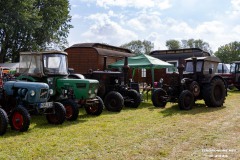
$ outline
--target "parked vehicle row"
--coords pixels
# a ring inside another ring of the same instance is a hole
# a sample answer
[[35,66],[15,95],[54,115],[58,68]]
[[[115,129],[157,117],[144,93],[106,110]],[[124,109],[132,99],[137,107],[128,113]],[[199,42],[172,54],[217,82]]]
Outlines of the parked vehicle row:
[[[20,53],[20,58],[19,67],[16,72],[16,81],[5,81],[0,92],[0,135],[5,134],[9,123],[11,128],[18,131],[23,132],[28,130],[30,123],[30,115],[34,113],[45,115],[49,124],[62,124],[65,120],[74,121],[78,118],[80,106],[85,108],[87,114],[94,115],[101,115],[105,104],[106,109],[110,111],[119,112],[122,110],[123,106],[137,108],[140,104],[142,100],[139,92],[129,87],[127,75],[129,69],[126,57],[125,64],[122,68],[123,72],[112,71],[106,70],[106,58],[104,58],[104,71],[94,71],[90,70],[88,74],[84,75],[73,73],[69,74],[68,69],[68,61],[66,52],[54,51],[48,52],[24,52]],[[215,73],[219,61],[217,57],[195,57],[186,59],[186,68],[180,65],[178,68],[179,74],[172,74],[172,82],[167,86],[161,78],[157,88],[153,89],[152,94],[152,102],[155,107],[165,107],[167,102],[171,102],[178,103],[180,109],[185,110],[191,110],[196,100],[203,99],[208,107],[221,107],[223,104],[227,95],[227,80],[220,75]]]

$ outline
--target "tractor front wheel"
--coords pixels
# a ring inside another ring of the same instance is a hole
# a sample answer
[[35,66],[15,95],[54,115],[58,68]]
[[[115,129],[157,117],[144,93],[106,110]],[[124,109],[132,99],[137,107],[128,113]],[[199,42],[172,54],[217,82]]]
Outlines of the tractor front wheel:
[[120,112],[122,109],[124,104],[124,100],[121,94],[120,93],[115,91],[112,91],[110,92],[105,96],[104,101],[105,106],[108,111],[116,112]]
[[27,131],[29,127],[30,123],[30,115],[28,111],[23,107],[17,107],[13,109],[10,115],[10,125],[13,130],[16,130],[22,132]]
[[54,104],[53,108],[48,109],[47,113],[46,118],[49,124],[62,124],[65,120],[66,115],[66,111],[63,105],[64,104],[62,104],[58,102],[54,102]]
[[195,101],[194,100],[194,95],[189,90],[185,90],[183,91],[182,91],[179,97],[178,104],[180,109],[183,110],[188,110],[192,109],[193,106]]
[[153,91],[152,97],[150,98],[152,98],[152,102],[155,107],[160,107],[164,108],[166,106],[167,100],[167,95],[166,91],[160,88],[161,89],[155,89],[157,90]]
[[61,102],[65,108],[66,110],[66,119],[69,121],[75,121],[78,117],[79,113],[79,109],[77,103],[72,100],[68,99],[62,101]]
[[5,111],[1,108],[0,109],[0,135],[4,135],[6,133],[8,122],[8,117]]
[[141,96],[136,90],[132,89],[131,89],[127,91],[127,97],[123,99],[125,99],[124,104],[127,108],[128,107],[136,108],[140,105],[141,101]]
[[86,109],[87,114],[92,115],[100,115],[102,113],[104,105],[102,99],[100,97],[96,96],[97,100],[98,98],[98,103],[92,104],[94,105],[89,105],[85,106],[85,111]]

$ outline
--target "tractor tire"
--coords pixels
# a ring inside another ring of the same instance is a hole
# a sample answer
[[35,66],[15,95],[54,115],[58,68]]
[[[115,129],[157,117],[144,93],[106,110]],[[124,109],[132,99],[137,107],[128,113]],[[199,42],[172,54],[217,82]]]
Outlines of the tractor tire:
[[95,105],[85,106],[85,111],[86,109],[87,114],[92,115],[96,115],[97,116],[101,114],[103,110],[104,104],[101,98],[97,96],[95,97],[98,99],[98,103],[93,104]]
[[180,109],[183,110],[188,110],[192,109],[193,105],[194,105],[194,101],[195,102],[193,93],[188,90],[183,90],[180,95],[179,97],[178,104]]
[[166,98],[167,94],[166,91],[160,88],[155,90],[154,90],[151,98],[152,100],[152,102],[155,107],[159,107],[163,108],[165,107],[167,102],[166,103]]
[[79,108],[77,104],[77,103],[70,99],[67,99],[62,101],[59,103],[63,104],[64,108],[65,106],[66,114],[66,120],[70,121],[74,121],[78,118],[79,112]]
[[121,94],[120,93],[115,91],[112,91],[110,92],[105,96],[104,101],[105,106],[108,111],[116,112],[120,112],[122,109],[124,105],[124,100]]
[[136,90],[132,89],[131,89],[127,91],[127,96],[126,100],[124,97],[125,102],[124,100],[124,104],[126,107],[137,108],[138,108],[141,102],[141,96]]
[[6,132],[8,124],[8,117],[5,111],[1,108],[0,109],[0,135],[4,135]]
[[63,105],[64,104],[62,104],[58,102],[54,102],[54,107],[47,110],[50,110],[50,113],[46,115],[46,118],[49,124],[54,124],[56,125],[61,124],[65,121],[66,115],[66,111]]
[[17,131],[24,132],[28,130],[30,123],[30,115],[28,111],[23,107],[18,107],[20,106],[16,107],[12,110],[12,111],[10,115],[9,122],[12,129]]
[[203,91],[203,95],[202,95],[206,105],[209,107],[221,107],[223,104],[225,100],[226,94],[226,89],[223,80],[219,78],[214,78],[211,82],[211,83],[205,86],[204,85]]

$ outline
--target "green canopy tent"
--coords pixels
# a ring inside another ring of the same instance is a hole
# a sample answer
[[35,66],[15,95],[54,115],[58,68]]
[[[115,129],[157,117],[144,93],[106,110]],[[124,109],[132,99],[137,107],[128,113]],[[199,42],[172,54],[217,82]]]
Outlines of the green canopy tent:
[[[143,54],[136,56],[132,57],[128,57],[128,64],[130,68],[133,68],[133,75],[134,77],[135,69],[143,69],[141,68],[147,69],[151,69],[152,77],[152,86],[154,82],[154,69],[168,68],[172,68],[174,67],[173,64],[168,63],[159,59],[153,57],[145,54]],[[107,66],[110,68],[122,68],[124,64],[124,60],[120,60],[116,62]]]

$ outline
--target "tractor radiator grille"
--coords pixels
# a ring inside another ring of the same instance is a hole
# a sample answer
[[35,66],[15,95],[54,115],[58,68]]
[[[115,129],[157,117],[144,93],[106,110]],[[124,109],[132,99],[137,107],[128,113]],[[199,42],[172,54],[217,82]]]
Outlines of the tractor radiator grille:
[[41,89],[40,96],[40,98],[47,98],[48,94],[48,89]]

